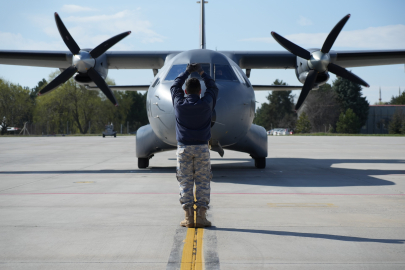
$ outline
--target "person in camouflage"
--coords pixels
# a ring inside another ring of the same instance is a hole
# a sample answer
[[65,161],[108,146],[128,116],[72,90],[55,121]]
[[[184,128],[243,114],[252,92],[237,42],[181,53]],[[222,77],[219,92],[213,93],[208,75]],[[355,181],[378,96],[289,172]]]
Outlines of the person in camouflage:
[[[209,149],[208,142],[211,137],[211,117],[215,106],[218,93],[218,89],[213,79],[203,71],[200,64],[189,64],[184,72],[179,75],[170,89],[176,118],[176,138],[178,142],[177,159],[177,171],[176,175],[180,186],[180,202],[185,212],[185,219],[179,225],[186,227],[206,227],[211,226],[211,222],[206,219],[206,212],[209,208],[210,196],[210,182],[212,178]],[[201,89],[200,81],[196,78],[187,79],[185,92],[181,87],[192,72],[198,72],[206,85],[206,92],[200,99]],[[196,219],[194,223],[194,204],[196,207]],[[193,191],[195,183],[195,202]],[[185,98],[184,91],[187,95]]]

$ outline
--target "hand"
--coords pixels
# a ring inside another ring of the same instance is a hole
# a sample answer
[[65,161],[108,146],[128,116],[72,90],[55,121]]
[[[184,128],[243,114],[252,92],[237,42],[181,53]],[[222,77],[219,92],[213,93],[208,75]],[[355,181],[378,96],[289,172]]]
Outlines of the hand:
[[197,73],[202,74],[203,70],[200,64],[196,63],[190,63],[192,64],[188,64],[186,70],[188,72],[191,74],[193,72],[199,72]]

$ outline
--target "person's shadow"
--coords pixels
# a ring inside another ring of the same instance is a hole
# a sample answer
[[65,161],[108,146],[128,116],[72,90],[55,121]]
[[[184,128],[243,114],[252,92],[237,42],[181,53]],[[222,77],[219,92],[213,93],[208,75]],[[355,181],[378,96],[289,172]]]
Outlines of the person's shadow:
[[213,226],[211,227],[205,228],[205,230],[224,231],[246,233],[250,233],[270,235],[299,237],[323,239],[340,241],[357,242],[370,242],[375,243],[396,244],[404,244],[405,239],[385,239],[369,238],[337,235],[331,234],[311,233],[307,233],[287,231],[263,230],[246,229],[228,228],[220,228]]

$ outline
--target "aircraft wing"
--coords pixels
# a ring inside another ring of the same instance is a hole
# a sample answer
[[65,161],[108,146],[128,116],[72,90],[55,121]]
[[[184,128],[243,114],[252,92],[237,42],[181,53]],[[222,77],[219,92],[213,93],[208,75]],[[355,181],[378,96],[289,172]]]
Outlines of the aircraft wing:
[[[296,56],[287,51],[221,51],[238,64],[242,69],[294,69],[296,65]],[[0,50],[0,64],[59,68],[65,69],[72,64],[72,53],[68,51],[32,51]],[[347,68],[354,67],[400,64],[405,64],[405,50],[378,50],[373,51],[330,51],[331,62]],[[181,51],[108,51],[106,53],[109,66],[109,69],[160,69],[163,65],[167,56],[176,55]]]
[[[238,64],[243,69],[294,69],[296,65],[296,56],[287,51],[222,51],[221,53],[225,54]],[[331,62],[346,68],[353,67],[375,66],[382,65],[405,64],[405,50],[376,50],[370,51],[330,51]]]
[[[107,86],[112,90],[119,91],[146,91],[149,89],[150,85],[120,85],[118,86],[112,85]],[[96,86],[86,86],[86,89],[91,90],[101,90]]]
[[298,90],[302,90],[302,86],[297,86],[279,85],[252,85],[253,89],[256,91],[285,91]]
[[[69,51],[32,51],[0,50],[0,64],[43,67],[58,68],[65,69],[72,65],[72,53]],[[167,56],[180,53],[180,51],[153,51],[149,52],[135,51],[110,51],[106,53],[109,66],[109,69],[160,69],[163,65]]]

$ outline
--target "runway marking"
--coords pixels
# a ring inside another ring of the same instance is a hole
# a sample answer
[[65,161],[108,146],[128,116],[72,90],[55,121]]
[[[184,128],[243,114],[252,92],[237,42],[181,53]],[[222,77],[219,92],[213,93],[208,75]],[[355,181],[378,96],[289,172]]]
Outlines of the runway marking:
[[186,238],[184,241],[183,253],[182,257],[181,266],[180,270],[203,270],[203,254],[202,250],[203,244],[203,235],[204,231],[203,228],[188,228]]
[[337,207],[330,203],[268,203],[267,205],[270,207]]

